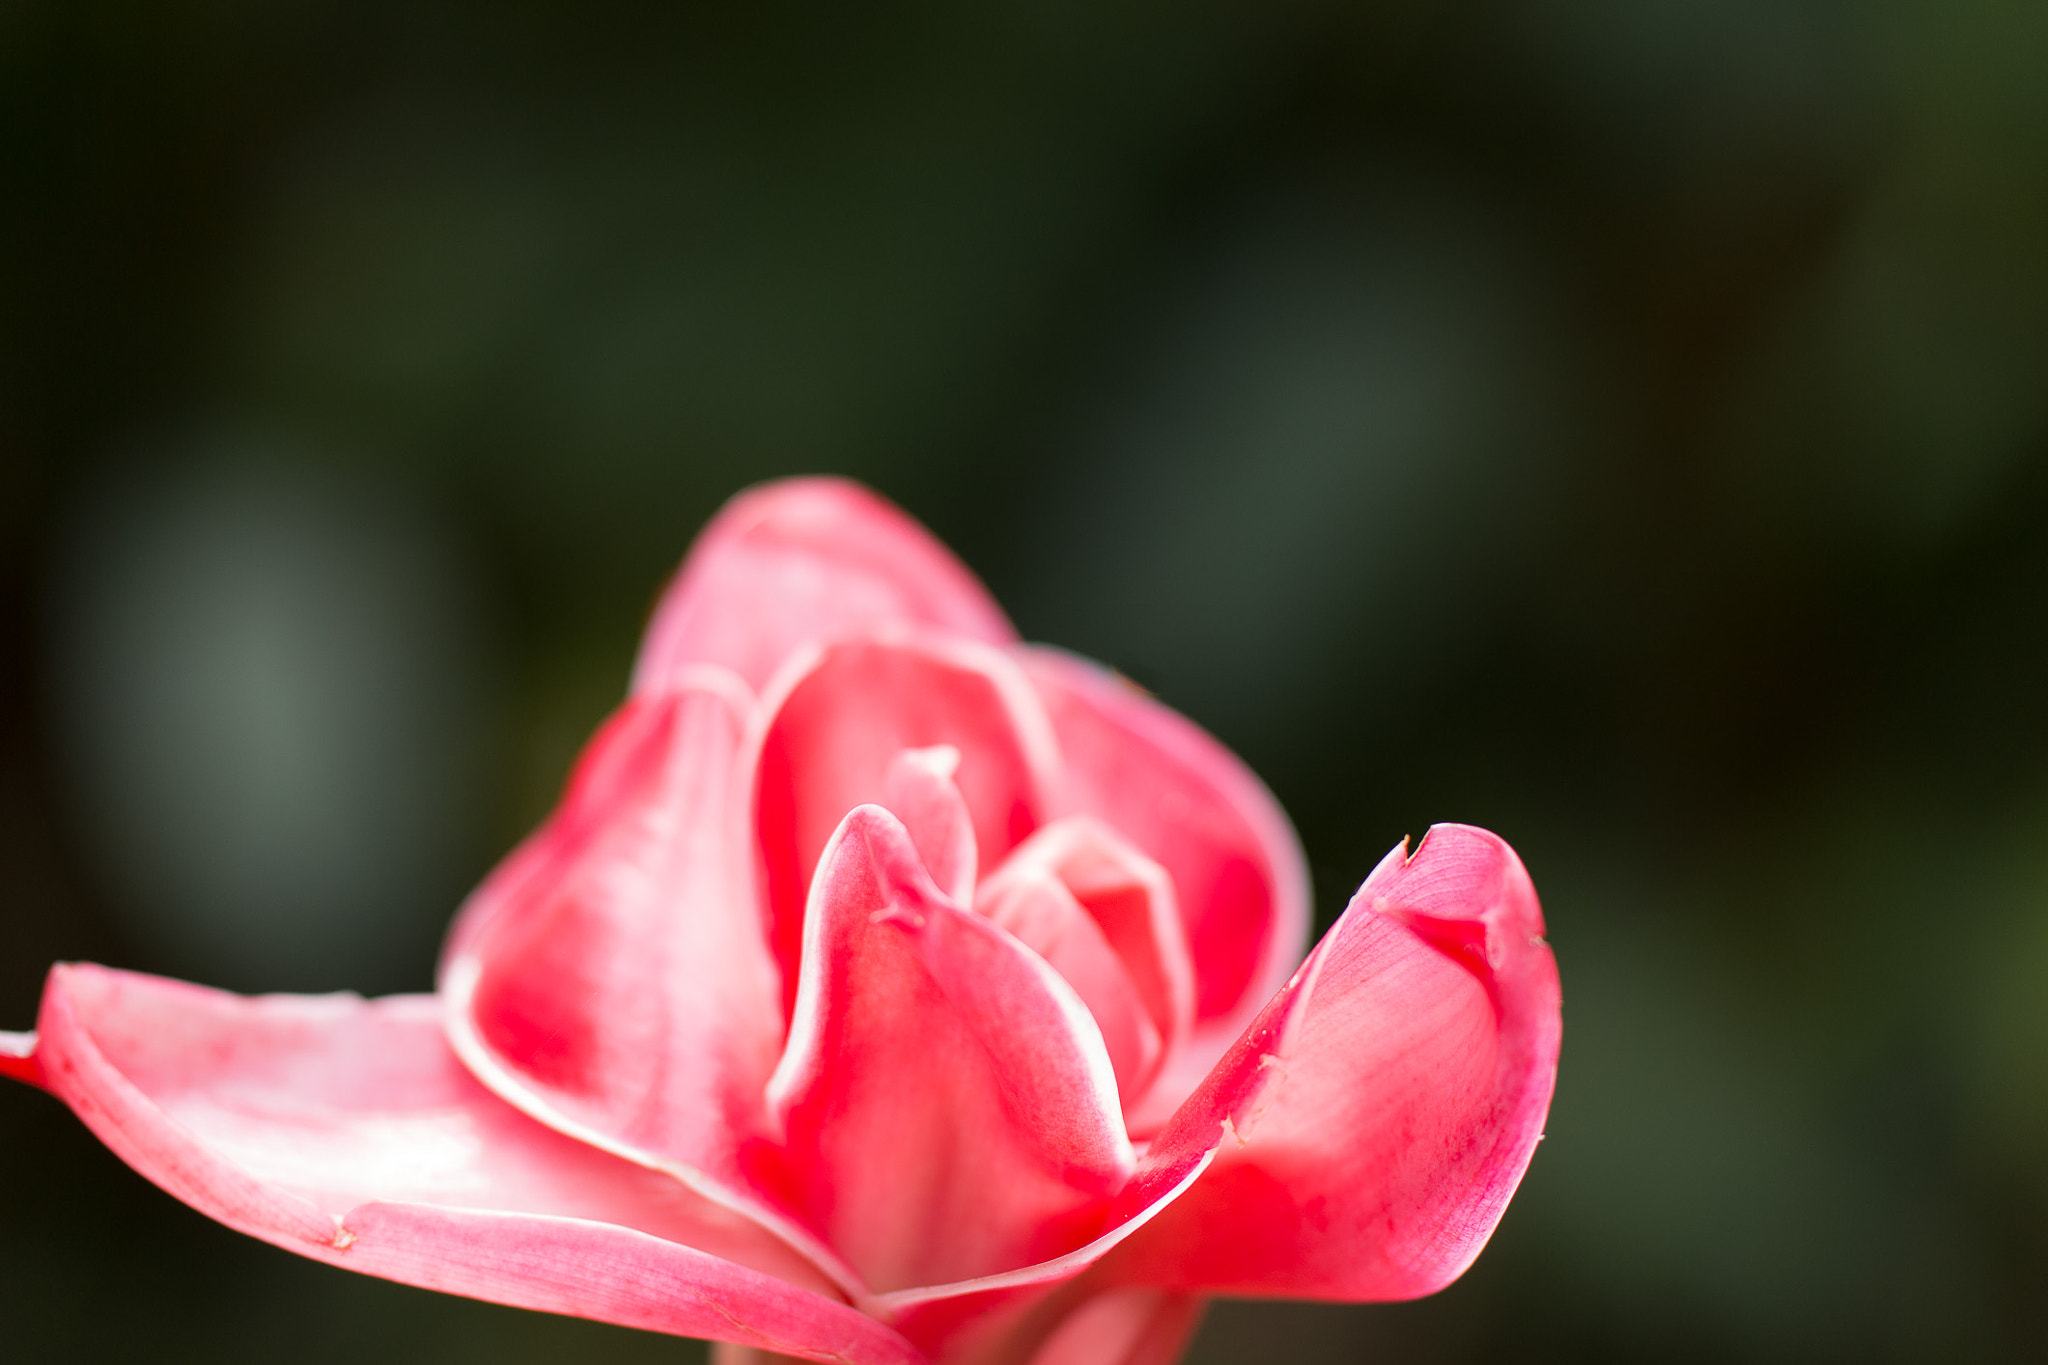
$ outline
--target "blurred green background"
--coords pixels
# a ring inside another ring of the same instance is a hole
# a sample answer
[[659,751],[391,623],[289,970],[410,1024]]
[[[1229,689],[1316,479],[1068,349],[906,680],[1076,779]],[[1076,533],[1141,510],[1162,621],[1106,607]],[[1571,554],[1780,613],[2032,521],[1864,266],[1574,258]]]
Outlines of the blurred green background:
[[[1992,0],[1678,0],[846,7],[230,3],[15,2],[0,17],[0,1026],[27,1027],[47,962],[82,957],[250,988],[420,988],[459,895],[545,810],[580,740],[618,698],[646,604],[705,516],[741,485],[788,471],[838,471],[868,480],[931,524],[984,576],[1026,633],[1112,661],[1235,746],[1279,793],[1306,841],[1325,923],[1387,846],[1441,818],[1488,824],[1521,850],[1545,899],[1567,994],[1566,1050],[1549,1135],[1490,1249],[1460,1284],[1410,1306],[1219,1306],[1196,1362],[2048,1359],[2048,6]],[[52,1100],[0,1089],[0,1320],[10,1361],[689,1361],[696,1345],[457,1301],[333,1272],[226,1233],[125,1172]]]

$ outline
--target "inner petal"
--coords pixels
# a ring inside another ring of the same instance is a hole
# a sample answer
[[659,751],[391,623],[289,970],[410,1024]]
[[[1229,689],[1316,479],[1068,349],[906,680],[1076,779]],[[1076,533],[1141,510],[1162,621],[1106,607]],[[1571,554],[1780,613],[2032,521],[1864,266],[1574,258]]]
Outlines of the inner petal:
[[842,818],[857,805],[890,801],[890,777],[903,751],[951,747],[959,756],[951,778],[969,814],[974,842],[983,858],[999,859],[1041,824],[1059,761],[1044,714],[1016,666],[998,651],[960,642],[889,638],[840,641],[795,661],[764,698],[765,727],[756,740],[753,807],[762,858],[770,942],[783,974],[785,1010],[793,1005],[808,890],[821,853]]
[[849,813],[820,861],[804,929],[802,973],[786,1051],[767,1087],[768,1105],[782,1132],[790,1199],[874,1290],[884,1291],[994,1274],[1062,1254],[1088,1242],[1135,1164],[1118,1109],[1111,1064],[1080,1002],[1045,962],[985,919],[955,906],[932,882],[903,824],[885,810],[868,804]]
[[953,779],[961,760],[958,749],[950,745],[900,751],[885,778],[885,806],[903,822],[936,885],[963,908],[971,907],[977,872],[977,848],[971,814]]
[[976,909],[1037,953],[1067,981],[1088,1008],[1102,1034],[1122,1097],[1141,1095],[1156,1074],[1164,1050],[1159,1031],[1145,1009],[1124,964],[1096,921],[1057,877],[1035,869],[997,883]]
[[[1047,957],[1094,1010],[1118,1069],[1120,1092],[1127,1110],[1138,1102],[1162,1063],[1191,1031],[1195,1007],[1195,975],[1171,879],[1164,870],[1099,820],[1078,815],[1048,825],[1020,844],[979,889],[976,906]],[[1098,944],[1117,970],[1106,971],[1095,953]],[[1134,1032],[1127,1016],[1134,1013],[1146,1026]]]

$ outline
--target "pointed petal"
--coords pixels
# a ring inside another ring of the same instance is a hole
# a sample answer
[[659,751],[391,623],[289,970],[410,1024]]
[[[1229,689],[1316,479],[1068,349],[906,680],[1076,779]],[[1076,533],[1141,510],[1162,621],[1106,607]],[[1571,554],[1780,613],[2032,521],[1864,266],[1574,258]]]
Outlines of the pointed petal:
[[977,877],[977,851],[971,814],[953,779],[960,762],[959,750],[948,744],[924,749],[905,749],[891,764],[884,781],[885,806],[903,822],[936,885],[959,906],[971,906]]
[[[1195,974],[1171,878],[1164,869],[1098,819],[1075,815],[1046,826],[1020,845],[990,877],[979,894],[986,914],[1012,899],[1011,887],[1054,878],[1071,900],[1086,911],[1117,958],[1156,1039],[1167,1056],[1183,1044],[1194,1022]],[[1119,1085],[1128,1112],[1141,1103],[1156,1071],[1149,1061],[1141,1074],[1119,1067]],[[1110,1036],[1111,1029],[1094,996],[1069,974]],[[997,915],[998,921],[1015,933],[1019,930]],[[1028,944],[1040,946],[1029,934],[1020,934]]]
[[976,910],[1040,956],[1071,986],[1098,1026],[1115,1072],[1119,1096],[1140,1094],[1156,1072],[1162,1053],[1161,1037],[1122,961],[1096,921],[1056,876],[1040,869],[1023,869],[991,884],[977,903]]
[[1173,1365],[1199,1324],[1205,1304],[1199,1296],[1174,1294],[1152,1288],[1127,1288],[1099,1293],[1069,1315],[1031,1358],[1031,1365]]
[[1402,1299],[1432,1292],[1461,1274],[1489,1237],[1531,1159],[1553,1091],[1560,1036],[1559,983],[1533,888],[1515,853],[1498,837],[1469,826],[1439,825],[1409,858],[1398,847],[1367,880],[1321,945],[1151,1146],[1149,1160],[1221,1146],[1216,1162],[1181,1198],[1119,1249],[1115,1277],[1184,1291],[1288,1295],[1356,1301]]
[[737,762],[744,716],[735,689],[686,678],[670,691],[629,700],[592,742],[560,811],[472,899],[443,959],[441,978],[450,1042],[477,1078],[518,1108],[565,1133],[683,1180],[704,1195],[780,1232],[856,1293],[858,1285],[745,1172],[744,1151],[765,1132],[761,1094],[782,1045],[779,980],[767,950],[746,872]]
[[1196,975],[1196,1023],[1187,1045],[1175,1050],[1141,1111],[1133,1114],[1133,1132],[1149,1132],[1171,1112],[1250,1022],[1299,959],[1310,921],[1306,867],[1290,823],[1268,791],[1233,754],[1191,723],[1100,666],[1059,651],[1034,646],[1015,651],[1049,713],[1065,764],[1065,808],[1098,817],[1167,869],[1177,894]]
[[872,1286],[884,1290],[1000,1271],[1067,1250],[1090,1237],[1134,1165],[1101,1038],[1074,993],[1042,961],[987,921],[941,898],[899,821],[879,807],[863,806],[847,815],[820,865],[805,927],[803,972],[787,1050],[769,1086],[770,1107],[784,1122],[794,1201]]
[[891,768],[903,750],[950,746],[960,755],[952,780],[968,809],[980,858],[994,863],[1039,825],[1059,770],[1057,748],[1031,688],[1012,662],[998,651],[962,642],[896,638],[843,641],[794,660],[764,699],[755,751],[753,807],[763,863],[771,945],[783,972],[784,1005],[793,1000],[806,897],[820,854],[842,819],[858,804],[887,802]]
[[168,1192],[231,1227],[314,1259],[373,1275],[505,1303],[686,1335],[730,1338],[815,1359],[915,1362],[922,1358],[897,1335],[833,1298],[823,1277],[775,1238],[663,1176],[572,1140],[524,1116],[479,1086],[448,1048],[434,997],[239,997],[171,981],[89,966],[58,966],[49,979],[39,1020],[39,1053],[50,1087],[117,1155]]
[[987,644],[1013,642],[1015,632],[981,584],[945,547],[902,511],[858,484],[832,478],[800,478],[764,485],[735,497],[705,529],[655,611],[636,664],[632,689],[636,694],[663,689],[688,663],[722,664],[759,689],[798,646],[888,626],[922,626]]

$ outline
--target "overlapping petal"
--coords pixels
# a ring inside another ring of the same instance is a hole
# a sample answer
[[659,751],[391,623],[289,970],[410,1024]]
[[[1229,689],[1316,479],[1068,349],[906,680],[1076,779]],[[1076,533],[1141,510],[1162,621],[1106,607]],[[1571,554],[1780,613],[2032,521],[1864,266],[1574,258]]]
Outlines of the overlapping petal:
[[751,700],[736,679],[700,665],[670,689],[630,700],[592,742],[555,817],[470,901],[444,958],[441,975],[450,1041],[475,1074],[510,1103],[556,1128],[630,1159],[656,1167],[786,1236],[849,1288],[853,1282],[828,1249],[807,1238],[746,1172],[748,1150],[764,1139],[763,1090],[783,1043],[778,978],[758,919],[745,912],[751,897],[737,759]]
[[464,912],[465,923],[442,965],[442,983],[458,1048],[519,1089],[514,1102],[548,1108],[575,1124],[656,1156],[698,1165],[719,1165],[739,1135],[760,1131],[760,1092],[781,1045],[776,976],[759,925],[732,908],[745,903],[749,883],[741,833],[734,816],[738,748],[745,719],[730,697],[710,687],[690,686],[629,702],[593,740],[560,810],[532,839],[520,876],[488,881]]
[[1116,1067],[1119,1088],[1127,1113],[1144,1097],[1165,1057],[1184,1043],[1194,1017],[1194,973],[1172,884],[1165,870],[1093,817],[1081,816],[1060,820],[1034,833],[988,878],[978,893],[977,908],[1046,958],[1079,993],[1100,1026]]
[[950,747],[959,756],[950,780],[967,806],[980,861],[996,863],[1046,818],[1058,780],[1059,758],[1050,728],[1029,684],[1007,655],[984,646],[953,640],[891,636],[853,639],[813,649],[793,658],[762,700],[760,735],[753,751],[755,814],[771,946],[784,973],[784,1002],[793,1001],[806,897],[822,850],[846,813],[858,805],[889,801],[892,772],[903,751]]
[[1503,841],[1471,826],[1439,825],[1409,857],[1399,847],[1380,864],[1309,959],[1152,1144],[1148,1161],[1216,1149],[1214,1164],[1180,1198],[1117,1250],[1113,1271],[1126,1280],[1190,1292],[1270,1294],[1355,1301],[1407,1298],[1435,1291],[1459,1275],[1483,1247],[1531,1159],[1554,1085],[1560,1036],[1559,983],[1535,895],[1522,864]]
[[971,814],[954,780],[959,764],[959,751],[950,745],[901,751],[884,778],[884,805],[903,822],[921,858],[940,891],[962,907],[972,906],[978,875],[978,851]]
[[876,629],[919,626],[967,640],[998,644],[1015,640],[1014,630],[986,590],[946,547],[900,510],[861,486],[837,478],[791,479],[759,487],[732,499],[700,536],[650,621],[633,677],[634,693],[660,691],[692,663],[722,664],[759,690],[798,646]]
[[1098,665],[1057,650],[1035,647],[1017,653],[1051,720],[1061,755],[1064,809],[1099,816],[1169,872],[1178,898],[1196,974],[1195,1023],[1187,1044],[1175,1050],[1143,1107],[1131,1116],[1134,1134],[1155,1129],[1243,1031],[1299,959],[1309,924],[1308,873],[1291,825],[1263,784],[1231,753],[1198,727]]
[[939,894],[900,821],[879,807],[863,806],[846,816],[820,865],[805,926],[802,975],[786,1053],[769,1085],[770,1108],[782,1124],[793,1201],[875,1290],[886,1291],[958,1280],[1027,1265],[1076,1247],[1091,1237],[1134,1166],[1104,1045],[1079,1000],[1046,964],[992,924]]
[[892,1330],[838,1301],[824,1277],[780,1241],[665,1176],[559,1134],[521,1114],[482,1087],[451,1052],[435,997],[239,997],[181,983],[89,966],[57,966],[44,993],[35,1052],[46,1083],[119,1157],[166,1190],[227,1225],[303,1255],[373,1275],[504,1303],[680,1334],[730,1339],[804,1358],[914,1364],[922,1356]]

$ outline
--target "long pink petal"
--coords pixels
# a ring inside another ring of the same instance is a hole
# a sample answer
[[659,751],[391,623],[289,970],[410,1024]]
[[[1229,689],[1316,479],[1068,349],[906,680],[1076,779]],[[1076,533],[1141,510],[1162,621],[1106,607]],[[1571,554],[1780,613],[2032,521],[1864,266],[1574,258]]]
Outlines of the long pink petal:
[[880,807],[863,806],[848,814],[819,867],[805,928],[802,975],[787,1051],[768,1087],[771,1107],[784,1123],[792,1195],[828,1239],[877,1291],[963,1278],[1022,1266],[1086,1242],[1133,1168],[1108,1059],[1081,1002],[1046,964],[986,920],[954,906],[932,883],[900,821]]
[[842,1269],[744,1173],[744,1153],[766,1130],[761,1094],[783,1043],[778,979],[753,905],[737,763],[747,703],[736,680],[721,688],[714,672],[700,667],[669,690],[630,700],[592,741],[558,813],[472,899],[441,963],[449,1041],[479,1079],[518,1108],[565,1133],[674,1176],[705,1195],[781,1232],[835,1274]]
[[1521,862],[1500,838],[1469,826],[1435,826],[1411,857],[1398,848],[1371,875],[1316,951],[1151,1146],[1148,1160],[1222,1147],[1213,1165],[1184,1195],[1119,1249],[1111,1271],[1123,1279],[1183,1291],[1308,1297],[1356,1301],[1400,1299],[1433,1292],[1463,1272],[1491,1235],[1539,1140],[1554,1084],[1561,1028],[1559,982],[1535,894]]
[[633,677],[634,693],[661,690],[688,664],[709,662],[730,668],[758,690],[798,646],[888,626],[921,626],[976,641],[999,644],[1015,640],[1014,629],[981,584],[942,544],[892,504],[856,484],[833,478],[800,478],[764,485],[736,496],[701,534],[650,621]]
[[1196,1023],[1187,1044],[1168,1057],[1164,1073],[1132,1120],[1134,1134],[1154,1130],[1234,1041],[1301,957],[1309,924],[1308,874],[1293,828],[1268,791],[1235,756],[1196,726],[1102,667],[1057,650],[1034,646],[1016,651],[1050,714],[1065,765],[1066,809],[1098,816],[1168,870],[1177,893],[1197,978]]
[[758,712],[762,728],[755,746],[753,806],[765,876],[764,890],[772,947],[782,968],[785,1006],[793,999],[806,898],[821,852],[846,813],[859,804],[888,802],[891,770],[903,751],[949,746],[960,756],[951,780],[968,807],[979,857],[993,864],[1043,820],[1058,776],[1058,752],[1033,690],[1012,661],[999,651],[962,641],[890,637],[842,641],[796,657],[772,685]]
[[678,1182],[570,1139],[524,1116],[478,1085],[447,1046],[435,997],[240,997],[157,978],[74,964],[53,969],[43,1000],[36,1053],[49,1087],[122,1159],[176,1197],[231,1227],[308,1257],[373,1275],[510,1304],[686,1335],[732,1339],[809,1359],[914,1363],[923,1358],[896,1333],[836,1300],[820,1273],[756,1225],[698,1197]]

